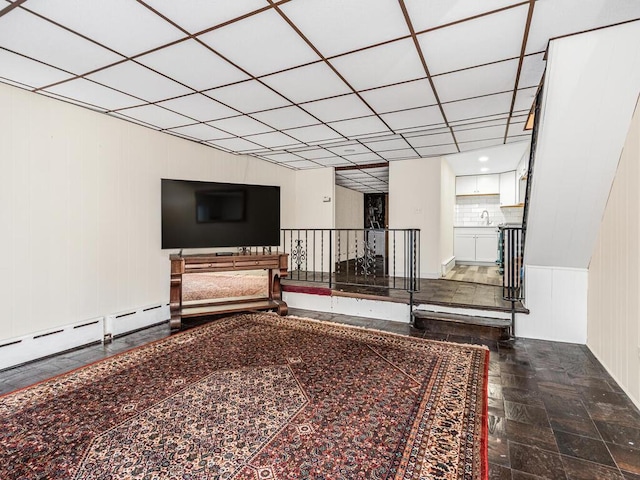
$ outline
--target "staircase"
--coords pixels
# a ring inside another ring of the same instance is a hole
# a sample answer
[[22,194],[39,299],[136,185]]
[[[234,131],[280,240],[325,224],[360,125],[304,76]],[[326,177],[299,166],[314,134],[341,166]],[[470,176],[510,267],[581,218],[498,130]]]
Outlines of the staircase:
[[501,342],[510,340],[511,320],[507,318],[488,317],[455,313],[451,313],[428,310],[413,310],[412,315],[415,328],[435,334],[442,334],[468,336]]

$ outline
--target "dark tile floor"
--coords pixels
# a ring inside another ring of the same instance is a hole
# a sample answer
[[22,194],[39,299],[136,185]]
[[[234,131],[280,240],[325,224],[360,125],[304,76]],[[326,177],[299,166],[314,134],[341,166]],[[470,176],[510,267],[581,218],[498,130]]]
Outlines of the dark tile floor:
[[[533,480],[537,479],[566,480],[640,480],[640,413],[585,346],[535,340],[517,339],[512,347],[502,348],[494,342],[468,337],[448,335],[428,336],[432,339],[486,344],[491,349],[489,395],[489,446],[490,480]],[[98,344],[0,372],[0,395],[142,344],[170,335],[168,323],[117,338],[109,345]],[[292,309],[292,314],[389,331],[424,338],[425,333],[401,323]]]

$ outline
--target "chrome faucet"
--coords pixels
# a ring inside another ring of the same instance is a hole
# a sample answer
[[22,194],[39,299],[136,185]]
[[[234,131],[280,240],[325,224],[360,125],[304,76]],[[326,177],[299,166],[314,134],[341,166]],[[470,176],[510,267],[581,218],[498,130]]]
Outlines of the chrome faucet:
[[480,219],[485,218],[485,213],[486,215],[486,225],[490,225],[491,224],[489,216],[489,212],[487,210],[483,210],[483,211],[481,214]]

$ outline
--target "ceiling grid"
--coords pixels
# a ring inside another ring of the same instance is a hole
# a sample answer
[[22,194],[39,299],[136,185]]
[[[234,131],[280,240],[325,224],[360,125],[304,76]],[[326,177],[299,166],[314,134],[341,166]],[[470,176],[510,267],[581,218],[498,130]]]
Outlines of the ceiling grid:
[[550,39],[640,19],[640,3],[635,0],[616,0],[613,6],[606,0],[494,0],[478,1],[410,0],[229,0],[176,2],[172,0],[17,0],[0,2],[0,81],[228,152],[249,155],[293,169],[335,167],[337,184],[367,193],[388,191],[388,162],[436,156],[471,158],[481,150],[527,145],[531,136],[523,127],[545,70],[545,52]]

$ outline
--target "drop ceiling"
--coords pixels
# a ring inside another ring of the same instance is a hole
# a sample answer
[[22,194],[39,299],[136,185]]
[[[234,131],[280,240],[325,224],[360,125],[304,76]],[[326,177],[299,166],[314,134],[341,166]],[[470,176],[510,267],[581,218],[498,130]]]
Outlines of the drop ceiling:
[[82,106],[231,153],[251,155],[293,169],[336,167],[336,183],[368,194],[388,191],[388,162],[424,157],[447,156],[531,140],[523,127],[545,70],[545,52],[550,39],[640,18],[640,2],[636,0],[457,0],[138,0],[6,0],[0,4],[0,81]]

